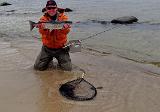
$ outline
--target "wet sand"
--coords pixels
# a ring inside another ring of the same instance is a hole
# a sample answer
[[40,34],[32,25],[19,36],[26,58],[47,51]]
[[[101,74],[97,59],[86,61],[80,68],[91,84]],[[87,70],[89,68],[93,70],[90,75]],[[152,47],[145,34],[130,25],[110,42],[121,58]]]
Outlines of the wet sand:
[[85,70],[87,74],[86,73],[85,79],[91,83],[96,87],[102,86],[104,88],[98,90],[98,94],[93,100],[89,101],[74,101],[68,100],[60,95],[58,89],[62,83],[75,79],[80,76],[81,76],[81,72],[74,68],[73,72],[66,72],[59,70],[51,69],[42,72],[33,70],[33,66],[35,59],[39,52],[41,47],[41,43],[39,41],[30,39],[20,39],[12,40],[0,39],[0,46],[1,49],[0,54],[0,91],[0,111],[5,112],[160,112],[159,102],[160,98],[160,70],[156,66],[138,63],[115,56],[111,54],[102,54],[94,51],[90,51],[83,49],[81,53],[77,53],[71,54],[72,62],[75,65]]

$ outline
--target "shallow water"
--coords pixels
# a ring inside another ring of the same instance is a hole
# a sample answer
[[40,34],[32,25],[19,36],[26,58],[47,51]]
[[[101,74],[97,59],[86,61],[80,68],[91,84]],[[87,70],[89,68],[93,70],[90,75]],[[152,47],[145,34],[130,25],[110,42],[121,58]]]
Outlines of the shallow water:
[[129,112],[127,111],[136,112],[151,112],[149,111],[157,112],[160,110],[159,105],[160,94],[159,87],[160,83],[159,78],[160,70],[154,66],[141,64],[126,60],[126,59],[119,58],[113,55],[109,54],[101,55],[103,54],[97,52],[84,50],[80,53],[71,54],[72,62],[73,64],[82,69],[85,70],[86,74],[84,78],[96,87],[103,87],[102,89],[98,89],[98,94],[93,100],[89,101],[80,102],[68,100],[60,95],[58,90],[61,84],[72,80],[77,78],[81,76],[82,72],[78,68],[74,68],[72,72],[64,72],[59,70],[51,69],[42,72],[33,70],[33,66],[35,59],[39,52],[41,45],[37,40],[19,39],[18,38],[11,40],[0,40],[1,45],[0,60],[0,91],[1,89],[0,98],[0,111],[15,112],[19,111],[28,112],[28,111],[33,112],[82,112],[80,111],[94,112],[98,111],[103,112]]
[[[14,5],[4,7],[0,7],[0,57],[0,91],[1,89],[0,98],[0,111],[11,112],[27,111],[34,112],[80,112],[84,111],[91,112],[136,112],[160,112],[159,104],[160,96],[159,97],[160,89],[159,76],[160,72],[158,67],[145,63],[160,62],[160,52],[159,45],[160,47],[159,31],[160,27],[159,2],[158,0],[140,0],[136,1],[130,0],[80,0],[62,0],[57,2],[60,7],[67,7],[73,9],[73,12],[68,13],[70,19],[74,22],[80,21],[80,23],[74,24],[72,30],[69,35],[69,39],[84,39],[94,34],[108,29],[108,31],[93,38],[82,42],[83,48],[81,53],[71,54],[73,64],[85,70],[87,74],[84,78],[97,87],[103,86],[103,90],[98,90],[98,95],[94,100],[85,102],[78,102],[67,100],[59,94],[58,89],[61,84],[81,76],[80,69],[74,68],[73,72],[65,72],[53,69],[43,72],[33,71],[33,64],[40,50],[41,46],[37,29],[34,29],[31,33],[29,30],[29,25],[28,20],[37,21],[42,14],[41,10],[45,5],[46,1],[30,0],[24,1],[12,0],[7,0]],[[97,21],[109,21],[120,16],[136,16],[139,20],[139,22],[134,24],[125,25],[102,24]],[[116,26],[118,28],[111,29]]]
[[[70,8],[75,11],[68,13],[70,19],[74,22],[81,22],[73,25],[72,31],[69,36],[70,39],[79,39],[86,38],[91,35],[108,29],[113,29],[111,30],[106,32],[95,37],[96,38],[89,39],[83,42],[84,47],[88,47],[94,49],[104,52],[108,52],[142,62],[159,62],[160,52],[159,45],[160,41],[159,36],[160,23],[159,18],[159,9],[158,0],[148,1],[150,0],[141,0],[137,1],[127,0],[99,0],[101,1],[94,0],[84,1],[86,0],[78,1],[79,0],[69,1],[63,0],[60,2],[58,2],[59,7]],[[38,33],[36,29],[32,32],[29,31],[29,27],[28,20],[37,21],[42,14],[41,10],[45,5],[45,1],[38,2],[37,0],[33,1],[30,0],[27,2],[15,0],[11,0],[7,1],[14,5],[4,7],[0,7],[1,22],[0,27],[1,25],[0,35],[6,35],[10,38],[20,37],[32,39],[30,38],[35,37],[39,37]],[[123,16],[134,16],[138,18],[140,22],[130,25],[118,25],[116,30],[111,28],[116,26],[116,25],[95,23],[91,20],[98,21],[111,21],[111,20]]]

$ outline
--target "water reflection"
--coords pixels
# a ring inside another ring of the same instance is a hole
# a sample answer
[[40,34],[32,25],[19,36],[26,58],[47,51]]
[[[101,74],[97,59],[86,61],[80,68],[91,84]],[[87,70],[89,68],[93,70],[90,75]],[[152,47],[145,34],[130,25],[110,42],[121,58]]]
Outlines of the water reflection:
[[69,72],[57,71],[47,71],[43,72],[35,72],[36,76],[39,81],[40,85],[41,93],[40,92],[41,96],[40,101],[38,103],[39,108],[39,112],[67,112],[72,108],[73,104],[70,104],[62,102],[63,98],[64,99],[60,94],[58,89],[59,89],[60,84],[64,81],[68,79],[69,80],[72,76],[73,75]]

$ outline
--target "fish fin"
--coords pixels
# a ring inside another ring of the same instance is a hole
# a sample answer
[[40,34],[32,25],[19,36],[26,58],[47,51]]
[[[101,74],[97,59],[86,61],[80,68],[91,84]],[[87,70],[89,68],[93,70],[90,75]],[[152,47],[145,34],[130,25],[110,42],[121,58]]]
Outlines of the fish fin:
[[30,27],[30,31],[32,31],[35,26],[35,24],[34,26],[35,22],[29,20]]

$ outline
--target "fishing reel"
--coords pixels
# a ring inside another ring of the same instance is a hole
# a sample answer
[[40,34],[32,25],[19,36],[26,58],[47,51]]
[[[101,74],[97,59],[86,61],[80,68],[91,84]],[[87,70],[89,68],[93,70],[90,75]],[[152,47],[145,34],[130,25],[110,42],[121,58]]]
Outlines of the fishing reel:
[[69,50],[71,53],[80,52],[81,52],[81,41],[79,40],[70,40],[64,48]]

